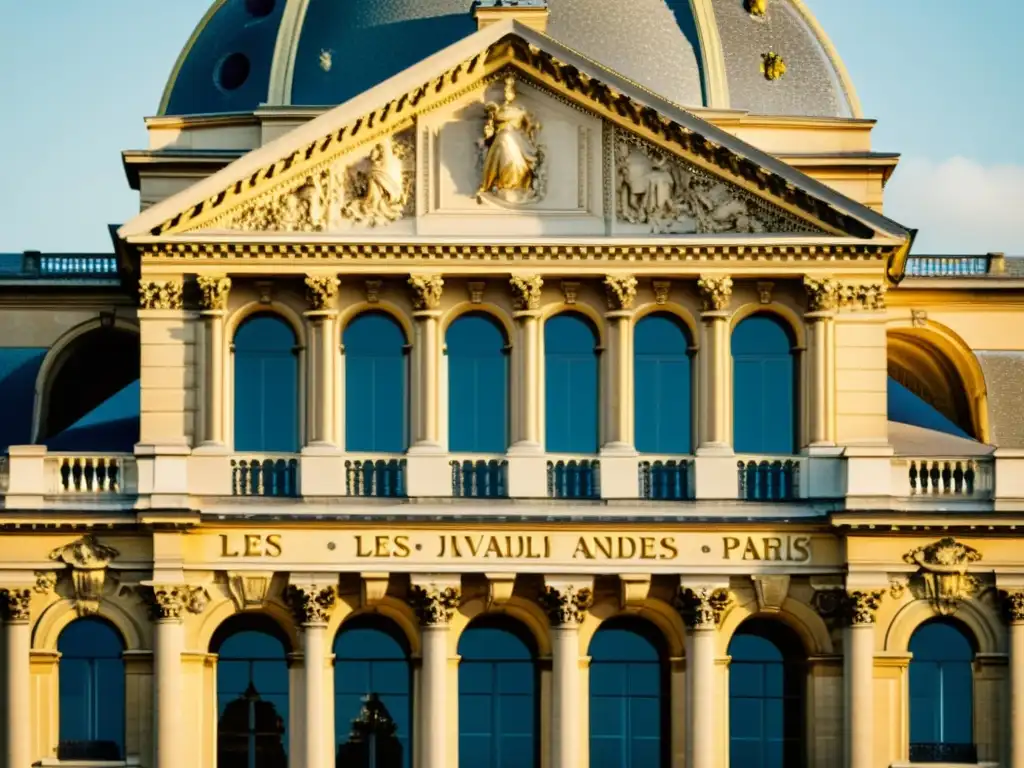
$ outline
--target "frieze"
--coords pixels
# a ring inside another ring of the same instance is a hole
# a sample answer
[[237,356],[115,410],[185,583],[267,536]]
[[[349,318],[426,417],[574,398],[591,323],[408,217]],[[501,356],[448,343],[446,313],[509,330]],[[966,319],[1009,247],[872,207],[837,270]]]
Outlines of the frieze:
[[183,282],[179,280],[171,280],[155,281],[139,280],[139,305],[141,309],[160,310],[179,310],[183,308]]

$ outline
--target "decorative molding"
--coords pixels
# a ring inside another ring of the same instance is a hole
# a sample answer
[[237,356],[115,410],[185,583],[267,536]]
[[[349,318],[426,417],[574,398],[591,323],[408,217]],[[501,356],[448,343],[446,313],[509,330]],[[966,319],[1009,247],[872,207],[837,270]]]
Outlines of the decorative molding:
[[271,575],[263,572],[244,572],[230,571],[226,574],[228,590],[239,611],[262,608],[267,600],[272,580]]
[[542,201],[545,195],[547,179],[546,150],[539,140],[541,124],[534,115],[516,103],[516,77],[510,73],[504,78],[504,103],[489,102],[484,105],[487,114],[483,128],[483,136],[478,142],[482,170],[481,183],[476,196],[479,202],[489,201],[504,205],[523,206]]
[[720,623],[723,614],[731,602],[731,598],[725,589],[717,589],[709,587],[681,589],[677,597],[676,606],[687,626],[693,629],[716,629]]
[[808,311],[815,312],[835,311],[839,306],[842,287],[838,281],[830,278],[817,278],[805,275],[803,283],[808,297]]
[[448,625],[461,602],[461,591],[459,587],[451,585],[440,585],[431,583],[422,585],[415,584],[410,587],[408,602],[417,615],[422,626],[429,626]]
[[759,610],[765,613],[778,613],[788,596],[790,584],[790,577],[787,573],[777,575],[755,575],[751,577]]
[[30,588],[8,588],[0,589],[0,613],[6,621],[13,623],[22,623],[29,622],[31,617],[30,605],[32,593]]
[[377,279],[365,280],[365,295],[367,303],[374,304],[379,303],[379,296],[382,285],[382,281]]
[[196,279],[197,284],[201,292],[200,305],[204,310],[226,310],[228,306],[229,295],[232,284],[231,279],[226,276],[199,275]]
[[672,282],[668,280],[652,280],[652,287],[655,297],[655,304],[662,306],[668,303]]
[[518,311],[531,311],[539,309],[544,281],[540,275],[513,275],[510,279],[510,284],[513,295],[513,301],[514,309]]
[[760,281],[755,284],[761,305],[766,305],[772,303],[773,298],[774,282],[768,281]]
[[486,576],[488,583],[488,604],[492,607],[497,607],[503,605],[509,601],[513,595],[516,577],[516,573],[487,573]]
[[306,585],[289,585],[286,594],[286,599],[294,614],[297,622],[304,625],[326,624],[332,610],[336,603],[336,588],[332,585],[325,585],[308,584]]
[[846,618],[851,625],[857,625],[874,624],[884,594],[884,590],[868,591],[854,590],[846,592],[845,607]]
[[36,581],[32,588],[34,592],[44,595],[49,594],[54,591],[57,583],[57,576],[55,572],[51,571],[35,571]]
[[642,607],[650,595],[652,580],[652,574],[621,574],[619,578],[620,586],[620,606],[625,609]]
[[636,298],[638,281],[634,275],[607,275],[604,280],[609,311],[632,310]]
[[209,604],[209,596],[204,587],[185,585],[152,585],[141,588],[141,592],[150,610],[151,616],[154,621],[168,620],[181,620],[183,612],[187,611],[194,614],[201,614]]
[[775,81],[784,77],[787,71],[787,66],[782,56],[772,50],[762,54],[761,59],[760,70],[766,80]]
[[336,299],[340,285],[340,280],[337,276],[307,275],[305,279],[305,284],[307,288],[307,296],[310,306],[314,310],[323,310],[332,309]]
[[139,280],[139,300],[141,309],[158,310],[179,310],[183,308],[183,282],[179,280],[171,280],[155,281]]
[[732,295],[733,283],[731,277],[725,276],[721,277],[707,276],[702,276],[696,281],[701,300],[703,312],[728,310]]
[[99,608],[108,567],[111,561],[119,555],[118,551],[111,547],[101,544],[91,533],[80,539],[52,550],[49,555],[49,559],[65,563],[71,572],[76,609],[80,616],[95,614]]
[[419,311],[438,309],[440,305],[444,282],[443,278],[436,274],[419,274],[408,277],[408,283],[412,290],[414,310]]
[[470,304],[482,304],[484,294],[486,287],[486,282],[482,281],[469,281],[467,284],[467,291],[469,295]]
[[546,585],[540,595],[538,601],[547,615],[552,626],[569,626],[578,625],[593,602],[593,590],[588,586],[578,586],[570,584],[564,585]]
[[386,595],[390,580],[390,574],[387,572],[364,572],[360,574],[361,588],[361,604],[364,606],[373,605],[383,600]]
[[932,601],[937,613],[946,617],[956,612],[961,602],[978,593],[981,583],[967,572],[970,564],[981,560],[982,556],[976,549],[961,543],[952,537],[945,537],[929,545],[915,549],[904,555],[904,562],[919,566],[919,571],[911,580],[911,588],[920,587],[921,596]]
[[564,301],[567,305],[575,305],[577,301],[580,284],[578,281],[567,281],[563,280],[561,283],[561,288],[563,293]]

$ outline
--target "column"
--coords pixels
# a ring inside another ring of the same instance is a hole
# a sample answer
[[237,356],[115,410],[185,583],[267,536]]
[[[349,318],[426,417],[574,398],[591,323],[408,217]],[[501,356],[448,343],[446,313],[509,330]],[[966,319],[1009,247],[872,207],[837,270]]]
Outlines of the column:
[[514,276],[510,279],[515,310],[513,315],[518,327],[517,339],[513,347],[513,359],[514,363],[512,416],[513,420],[513,444],[509,453],[538,454],[543,452],[543,422],[541,400],[542,393],[540,347],[540,303],[543,279],[536,275]]
[[6,768],[28,768],[32,763],[31,726],[31,709],[30,705],[31,689],[30,657],[31,637],[30,612],[31,590],[26,588],[0,590],[0,602],[6,622],[5,655],[6,681],[4,726],[6,733]]
[[153,591],[150,607],[154,626],[154,672],[153,695],[154,699],[153,744],[154,753],[153,764],[157,768],[176,768],[187,763],[185,746],[189,737],[183,732],[181,715],[184,702],[182,690],[182,667],[181,656],[184,649],[184,629],[182,618],[188,587],[156,586]]
[[1009,624],[1009,721],[1004,731],[1009,734],[1010,748],[1008,768],[1024,768],[1024,591],[1017,590],[1005,593],[1004,597]]
[[729,600],[726,590],[710,587],[684,588],[680,601],[681,614],[689,629],[687,639],[686,730],[688,766],[692,768],[716,768],[717,739],[716,716],[718,709],[715,692],[715,668],[717,629],[721,614]]
[[439,321],[441,315],[440,304],[444,280],[438,275],[412,275],[408,281],[412,290],[415,322],[415,341],[413,351],[413,451],[437,452],[441,450],[439,423],[440,404],[439,395],[440,330]]
[[847,598],[849,625],[846,631],[846,657],[845,669],[847,676],[845,709],[848,759],[848,768],[873,768],[873,719],[875,715],[873,705],[874,636],[876,613],[882,597],[882,591],[848,591]]
[[336,360],[341,340],[336,337],[338,312],[335,306],[340,280],[333,276],[311,275],[306,277],[307,294],[311,309],[305,313],[309,337],[309,354],[307,360],[307,444],[321,446],[337,446],[338,442],[335,427],[336,408],[339,407],[335,380]]
[[306,584],[301,586],[291,585],[288,591],[288,598],[297,620],[301,624],[304,652],[302,713],[300,719],[300,732],[296,735],[305,756],[305,768],[329,768],[333,763],[335,756],[325,757],[325,746],[328,742],[327,728],[333,727],[333,723],[327,723],[324,715],[325,707],[326,645],[327,623],[331,612],[336,602],[336,591],[333,585]]
[[221,446],[225,445],[224,414],[225,395],[224,382],[225,361],[224,348],[224,337],[225,319],[231,283],[230,277],[222,276],[210,276],[202,275],[196,278],[201,294],[203,333],[202,387],[203,401],[202,445]]
[[804,283],[808,296],[809,311],[804,316],[807,323],[809,355],[806,400],[808,404],[807,443],[811,446],[834,446],[836,438],[835,421],[835,315],[839,300],[841,286],[836,280],[805,277]]
[[447,679],[449,632],[449,623],[461,600],[460,588],[456,585],[427,582],[420,584],[414,583],[410,590],[409,602],[419,618],[422,629],[422,663],[420,677],[421,685],[416,706],[418,721],[419,768],[450,768],[448,761],[448,702]]
[[702,276],[697,283],[702,302],[702,328],[701,351],[699,357],[700,400],[697,411],[700,415],[698,451],[731,452],[732,438],[731,422],[732,418],[730,328],[730,316],[729,307],[732,291],[732,280],[728,277],[716,277]]
[[635,456],[633,385],[633,305],[635,301],[637,281],[633,275],[610,275],[605,278],[606,291],[609,310],[604,316],[608,322],[610,355],[608,371],[609,377],[607,392],[604,396],[608,418],[606,426],[608,430],[601,453],[623,453]]
[[542,596],[542,604],[548,614],[552,629],[552,691],[551,768],[578,768],[581,758],[580,741],[583,730],[580,714],[580,675],[579,624],[592,601],[592,588],[588,585],[555,583],[548,584]]

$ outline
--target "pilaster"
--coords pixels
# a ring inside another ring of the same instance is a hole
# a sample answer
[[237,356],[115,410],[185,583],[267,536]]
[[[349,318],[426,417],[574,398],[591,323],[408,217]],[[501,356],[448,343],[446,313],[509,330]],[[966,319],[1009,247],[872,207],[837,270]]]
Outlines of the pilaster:
[[701,321],[702,325],[701,354],[698,359],[700,370],[700,391],[701,397],[698,436],[698,454],[732,454],[731,423],[731,360],[729,322],[731,315],[729,310],[732,293],[732,278],[725,276],[703,276],[697,281],[702,303]]
[[307,582],[288,585],[287,599],[302,630],[304,652],[302,714],[299,724],[301,742],[306,768],[326,768],[333,763],[333,754],[328,761],[325,751],[326,743],[333,743],[333,721],[328,722],[324,712],[326,667],[326,644],[327,624],[331,613],[336,603],[337,592],[331,575],[310,574],[311,579]]

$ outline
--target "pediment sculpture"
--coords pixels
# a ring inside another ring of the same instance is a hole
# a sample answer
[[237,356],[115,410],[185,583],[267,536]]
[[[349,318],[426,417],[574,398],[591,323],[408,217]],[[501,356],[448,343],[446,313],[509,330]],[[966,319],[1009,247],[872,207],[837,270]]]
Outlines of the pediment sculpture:
[[755,196],[651,145],[629,134],[617,132],[615,140],[617,216],[623,223],[648,225],[652,234],[715,234],[720,233],[807,232],[815,231],[813,227],[781,211],[772,210],[769,205]]
[[981,585],[978,579],[967,573],[970,564],[981,560],[981,555],[977,550],[958,541],[952,537],[946,537],[930,545],[917,548],[904,555],[905,563],[919,565],[920,571],[910,580],[911,589],[919,593],[914,596],[927,598],[932,601],[938,614],[946,616],[953,615],[962,601],[977,593]]
[[510,74],[505,80],[504,103],[488,102],[485,106],[487,115],[484,125],[484,137],[478,141],[482,170],[481,184],[476,196],[479,202],[491,201],[516,206],[526,205],[542,201],[546,190],[545,148],[539,141],[541,124],[533,114],[517,103],[516,80]]

